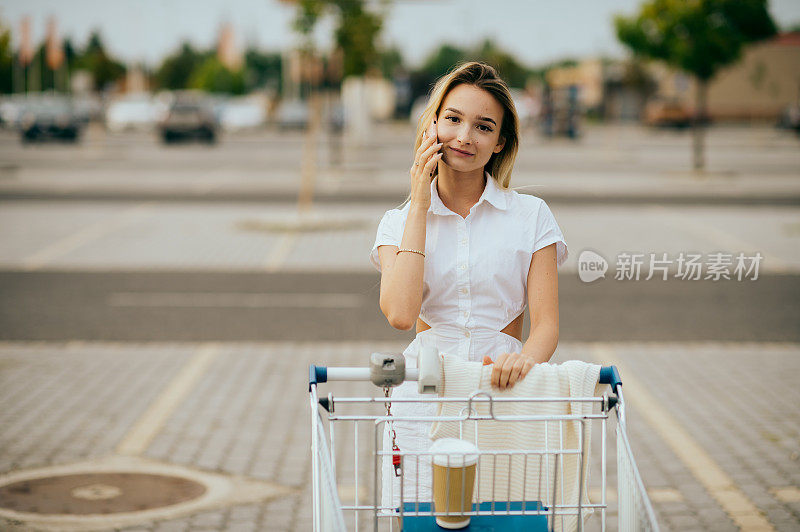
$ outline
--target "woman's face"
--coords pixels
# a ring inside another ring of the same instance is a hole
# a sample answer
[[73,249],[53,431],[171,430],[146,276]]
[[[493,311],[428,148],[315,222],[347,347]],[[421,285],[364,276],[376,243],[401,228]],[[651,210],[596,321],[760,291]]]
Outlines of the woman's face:
[[455,170],[465,172],[481,168],[487,164],[493,154],[502,151],[505,140],[500,138],[500,128],[503,116],[503,108],[490,93],[473,85],[461,84],[452,89],[446,96],[440,109],[437,121],[439,142],[443,143],[441,150],[443,154],[442,161]]

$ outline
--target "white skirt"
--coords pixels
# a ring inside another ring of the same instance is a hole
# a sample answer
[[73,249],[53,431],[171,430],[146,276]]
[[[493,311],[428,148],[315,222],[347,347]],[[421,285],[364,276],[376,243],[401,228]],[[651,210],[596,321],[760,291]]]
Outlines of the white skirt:
[[[432,470],[429,457],[421,456],[405,456],[403,464],[403,500],[407,502],[429,502],[432,498]],[[427,451],[432,443],[429,434],[431,422],[395,421],[384,425],[383,450],[388,452],[392,450],[390,428],[394,428],[396,435],[396,442],[401,452],[414,452]],[[493,359],[505,352],[520,352],[523,344],[514,337],[498,331],[487,334],[473,335],[471,349],[472,357],[466,354],[460,355],[466,359],[482,360],[485,354]],[[407,367],[415,367],[420,346],[435,346],[441,353],[458,354],[458,339],[440,334],[433,329],[428,329],[419,333],[404,351]],[[401,486],[392,463],[392,455],[383,456],[381,471],[382,477],[381,507],[387,511],[399,507]],[[437,403],[394,403],[391,409],[393,416],[432,417],[436,412]],[[417,394],[417,381],[408,381],[393,389],[392,398],[430,398],[435,396]]]

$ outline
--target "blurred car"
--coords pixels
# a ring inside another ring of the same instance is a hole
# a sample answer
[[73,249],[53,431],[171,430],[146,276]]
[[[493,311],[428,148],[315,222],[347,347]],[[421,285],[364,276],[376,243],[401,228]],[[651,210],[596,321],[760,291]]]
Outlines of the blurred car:
[[778,118],[777,127],[785,129],[791,129],[800,133],[800,104],[792,104],[783,108]]
[[30,142],[48,139],[76,142],[79,138],[84,122],[76,112],[72,103],[68,98],[56,96],[29,99],[24,103],[19,115],[18,124],[22,142]]
[[110,132],[120,132],[130,130],[148,130],[152,129],[156,122],[158,117],[159,111],[157,102],[147,95],[135,95],[137,96],[127,97],[113,101],[108,105],[105,115],[106,126]]
[[221,127],[227,131],[233,131],[257,128],[265,124],[266,118],[266,104],[261,100],[254,98],[238,98],[225,101],[221,106],[218,114]]
[[685,128],[690,126],[692,122],[692,116],[690,110],[683,104],[677,101],[671,100],[659,100],[650,101],[645,107],[644,114],[644,123],[649,126],[658,127],[666,127]]
[[308,126],[309,118],[309,112],[307,104],[300,100],[288,100],[280,103],[276,115],[277,122],[281,129],[304,129]]
[[12,128],[18,127],[20,117],[24,108],[24,95],[9,95],[4,97],[0,101],[0,123],[3,127]]
[[166,143],[188,139],[196,139],[211,143],[215,143],[217,136],[218,122],[212,106],[207,102],[197,99],[186,100],[176,99],[170,107],[165,117],[159,124],[161,138]]
[[332,132],[339,133],[343,131],[346,123],[344,107],[339,101],[331,105],[329,120],[329,128]]

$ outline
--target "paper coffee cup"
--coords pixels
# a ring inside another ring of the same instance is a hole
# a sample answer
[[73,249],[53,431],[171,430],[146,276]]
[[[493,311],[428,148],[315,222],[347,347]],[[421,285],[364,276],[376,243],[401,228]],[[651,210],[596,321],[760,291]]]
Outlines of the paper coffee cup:
[[432,457],[433,471],[433,482],[434,508],[436,513],[445,512],[449,515],[436,515],[436,522],[440,527],[448,529],[457,529],[469,526],[470,516],[464,516],[463,513],[471,511],[478,456],[478,448],[468,441],[454,438],[444,438],[435,441],[429,450],[434,453]]

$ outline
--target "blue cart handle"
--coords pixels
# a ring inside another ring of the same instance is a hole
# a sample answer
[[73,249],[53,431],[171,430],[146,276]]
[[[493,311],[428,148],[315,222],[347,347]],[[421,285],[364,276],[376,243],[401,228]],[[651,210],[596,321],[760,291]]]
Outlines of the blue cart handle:
[[622,385],[621,377],[618,370],[616,366],[612,365],[613,366],[603,366],[600,371],[599,379],[598,379],[601,384],[606,384],[610,385],[613,391],[617,394],[617,387]]
[[327,382],[327,366],[317,366],[313,364],[309,366],[309,393],[311,390],[312,385],[316,385],[319,383],[323,383]]

